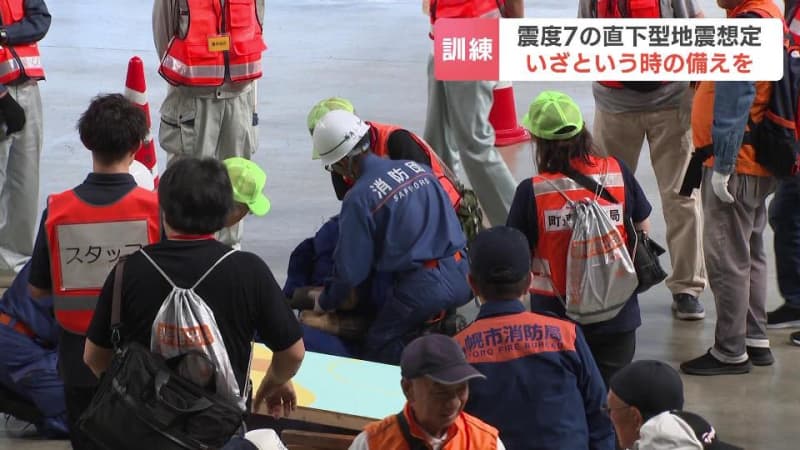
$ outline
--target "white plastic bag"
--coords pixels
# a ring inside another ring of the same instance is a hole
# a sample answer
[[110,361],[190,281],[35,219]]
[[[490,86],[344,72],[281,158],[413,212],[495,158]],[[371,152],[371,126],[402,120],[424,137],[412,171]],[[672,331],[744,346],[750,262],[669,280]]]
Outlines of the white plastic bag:
[[607,211],[592,198],[573,202],[573,229],[567,256],[566,315],[581,324],[590,324],[615,318],[637,287],[638,281],[633,263],[621,234],[610,218]]
[[166,280],[172,286],[172,290],[165,299],[152,325],[150,350],[168,359],[192,352],[198,352],[206,356],[215,366],[215,381],[216,393],[236,400],[241,408],[245,410],[245,402],[241,395],[224,342],[220,333],[212,310],[194,290],[219,263],[236,250],[232,250],[220,258],[217,262],[208,269],[192,287],[187,289],[178,287],[154,261],[143,251],[144,255]]

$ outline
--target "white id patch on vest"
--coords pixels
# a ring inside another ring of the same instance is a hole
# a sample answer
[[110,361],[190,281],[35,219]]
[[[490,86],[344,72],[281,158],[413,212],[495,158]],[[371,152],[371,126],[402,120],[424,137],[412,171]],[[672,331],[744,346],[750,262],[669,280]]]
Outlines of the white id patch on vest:
[[[552,232],[573,230],[573,208],[567,203],[563,208],[559,209],[549,210],[544,210],[544,226],[546,232]],[[599,206],[607,212],[611,221],[615,226],[619,226],[623,225],[623,213],[621,205],[617,204]]]
[[120,257],[132,253],[149,244],[147,220],[141,220],[58,225],[56,230],[57,234],[62,286],[63,290],[78,289],[101,289],[108,275]]

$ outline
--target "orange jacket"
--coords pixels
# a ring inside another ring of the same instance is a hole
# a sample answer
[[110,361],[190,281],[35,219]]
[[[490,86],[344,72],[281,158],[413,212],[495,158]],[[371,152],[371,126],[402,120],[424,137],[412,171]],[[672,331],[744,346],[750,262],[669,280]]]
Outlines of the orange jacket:
[[[7,84],[16,80],[24,73],[28,77],[35,80],[42,80],[45,77],[37,42],[22,44],[0,46],[0,84]],[[2,24],[6,26],[20,21],[25,17],[24,0],[0,0],[0,18],[2,18]]]
[[114,204],[100,206],[90,205],[79,198],[72,189],[48,198],[48,211],[45,227],[50,255],[54,307],[56,319],[65,330],[78,334],[85,334],[91,321],[99,294],[108,274],[120,256],[126,255],[158,240],[160,219],[156,193],[137,187]]
[[[543,173],[532,178],[537,214],[539,237],[533,253],[531,291],[538,294],[553,296],[564,296],[566,292],[567,255],[572,232],[572,227],[568,217],[572,212],[564,195],[573,200],[580,200],[594,195],[581,185],[565,175],[556,173]],[[591,164],[587,164],[578,159],[572,160],[572,166],[580,173],[593,178],[600,184],[620,203],[615,205],[599,197],[596,202],[607,209],[612,220],[616,225],[623,239],[622,246],[627,240],[623,217],[625,197],[623,175],[618,162],[612,158],[602,158],[591,156]]]
[[[714,82],[708,81],[701,81],[697,85],[692,108],[691,122],[694,145],[697,149],[713,145],[712,138],[712,130],[714,117]],[[755,150],[750,144],[743,144],[740,148],[736,161],[735,172],[741,174],[756,176],[771,176],[770,172],[757,163],[755,157]],[[756,123],[761,121],[768,103],[772,88],[771,81],[755,81],[756,94],[753,103],[750,108],[750,118]],[[771,17],[781,18],[782,14],[775,4],[770,0],[747,0],[734,9],[727,11],[727,17],[734,17],[749,11],[757,12],[762,11],[769,13]],[[714,158],[712,157],[703,163],[708,167],[713,167]],[[749,131],[749,126],[745,129]]]
[[[466,413],[461,412],[453,425],[448,429],[446,441],[440,450],[497,450],[498,433],[497,429]],[[365,428],[369,450],[409,450],[410,447],[402,432],[396,416],[392,415],[380,421],[368,424]],[[407,403],[402,413],[409,425],[410,434],[414,437],[424,440],[425,434],[417,424],[410,412],[410,408]]]
[[[461,196],[454,182],[447,175],[443,164],[436,153],[433,150],[425,141],[414,133],[409,132],[413,139],[423,150],[430,161],[430,166],[449,198],[454,208],[458,209]],[[388,142],[389,138],[392,132],[403,129],[400,126],[384,124],[373,122],[368,122],[374,132],[372,136],[372,142],[373,152],[380,157],[385,158],[389,157]]]
[[263,41],[262,27],[259,23],[254,0],[230,0],[223,2],[216,0],[187,0],[188,11],[180,11],[181,15],[188,15],[189,19],[188,31],[185,36],[176,35],[171,40],[160,65],[159,72],[170,84],[188,86],[218,86],[223,84],[227,73],[231,81],[238,82],[256,79],[262,77],[261,54],[267,48]]

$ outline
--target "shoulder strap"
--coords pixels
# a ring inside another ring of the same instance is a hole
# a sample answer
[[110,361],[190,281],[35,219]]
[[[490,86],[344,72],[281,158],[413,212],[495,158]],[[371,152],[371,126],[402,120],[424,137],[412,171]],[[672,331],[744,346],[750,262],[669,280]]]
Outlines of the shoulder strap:
[[124,267],[127,256],[121,257],[116,265],[112,297],[111,324],[112,337],[111,339],[112,345],[115,349],[119,347],[120,339],[119,330],[121,323],[121,300],[122,280]]
[[153,266],[165,279],[173,288],[176,288],[176,285],[145,251],[144,250],[140,250],[141,252],[145,257]]
[[226,253],[215,262],[200,278],[191,288],[193,290],[212,272],[214,268],[216,268],[225,258],[237,251],[234,249],[232,249]]
[[569,168],[562,173],[567,176],[585,188],[599,196],[607,201],[615,204],[619,203],[615,197],[602,186],[598,184],[595,180],[579,172],[570,166]]
[[427,445],[421,440],[411,435],[409,425],[402,411],[395,416],[397,420],[404,438],[409,446],[410,450],[427,450]]

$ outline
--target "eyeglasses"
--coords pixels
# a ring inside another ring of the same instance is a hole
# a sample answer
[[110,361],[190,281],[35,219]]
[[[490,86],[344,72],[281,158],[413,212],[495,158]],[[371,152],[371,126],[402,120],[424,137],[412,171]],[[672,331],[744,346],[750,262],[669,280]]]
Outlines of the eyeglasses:
[[623,406],[617,407],[612,408],[607,405],[602,405],[601,407],[601,411],[607,415],[611,416],[610,415],[612,411],[627,409],[631,407],[630,405]]

